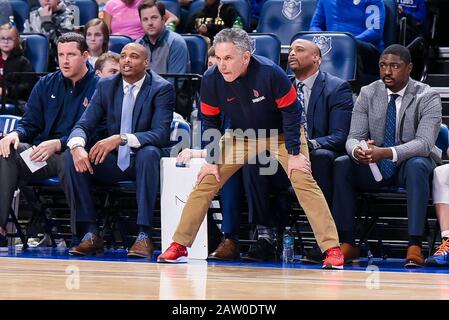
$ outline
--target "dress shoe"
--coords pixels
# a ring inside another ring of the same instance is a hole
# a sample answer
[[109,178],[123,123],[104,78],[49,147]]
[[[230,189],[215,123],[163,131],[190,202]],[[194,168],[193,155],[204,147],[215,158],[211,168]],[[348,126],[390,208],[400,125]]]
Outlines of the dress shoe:
[[208,256],[208,259],[221,260],[230,261],[239,260],[240,258],[240,250],[238,242],[235,241],[230,239],[224,239],[219,245],[215,251]]
[[90,256],[88,255],[102,254],[104,251],[104,242],[102,238],[101,237],[89,232],[83,238],[81,242],[78,246],[73,247],[69,250],[69,254],[73,255]]
[[128,252],[128,257],[133,257],[150,258],[152,257],[153,249],[153,245],[151,240],[147,235],[143,233],[139,233],[139,234],[135,242]]
[[347,243],[342,243],[340,247],[344,257],[345,264],[354,263],[356,263],[360,262],[360,251],[359,247],[353,246],[351,244]]
[[272,261],[276,260],[276,246],[275,242],[271,243],[265,238],[259,238],[255,244],[251,245],[247,253],[242,256],[242,260],[253,262],[265,262]]
[[405,268],[416,268],[423,267],[425,262],[424,256],[423,256],[421,247],[417,245],[410,245],[407,250],[407,254],[405,264]]

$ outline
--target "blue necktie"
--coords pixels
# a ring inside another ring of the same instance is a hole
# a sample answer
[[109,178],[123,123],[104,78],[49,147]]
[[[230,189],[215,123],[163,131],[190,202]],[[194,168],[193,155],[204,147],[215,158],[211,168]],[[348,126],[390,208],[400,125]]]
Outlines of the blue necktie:
[[306,113],[305,100],[303,88],[305,84],[303,82],[299,81],[297,85],[297,98],[300,103],[302,108],[302,112],[301,116],[305,126],[307,129],[306,118]]
[[[132,92],[135,85],[128,85],[128,90],[123,99],[121,117],[120,134],[127,134],[131,133],[132,129],[132,119],[134,104],[134,98]],[[130,148],[128,144],[124,146],[119,146],[117,164],[120,169],[124,171],[129,167],[130,163]]]
[[[396,106],[395,102],[399,95],[395,94],[390,94],[390,100],[388,104],[386,117],[384,139],[384,147],[391,147],[395,146],[396,140]],[[395,172],[395,166],[392,160],[384,159],[379,162],[381,172],[384,179],[386,180],[393,176]]]

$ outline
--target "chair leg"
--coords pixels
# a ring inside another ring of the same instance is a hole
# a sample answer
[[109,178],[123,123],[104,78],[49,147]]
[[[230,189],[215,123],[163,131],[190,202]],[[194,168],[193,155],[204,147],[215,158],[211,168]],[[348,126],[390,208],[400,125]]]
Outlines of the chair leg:
[[23,245],[22,249],[25,250],[28,248],[27,239],[25,235],[22,231],[21,227],[13,210],[11,208],[10,215],[10,216],[19,236],[21,240]]

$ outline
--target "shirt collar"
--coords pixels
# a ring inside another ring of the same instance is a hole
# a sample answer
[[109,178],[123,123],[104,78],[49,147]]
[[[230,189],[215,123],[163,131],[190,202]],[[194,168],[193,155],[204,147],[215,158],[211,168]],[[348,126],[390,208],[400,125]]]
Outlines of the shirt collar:
[[[139,91],[142,86],[146,76],[145,74],[141,79],[134,83],[135,87],[139,89]],[[124,93],[128,88],[128,86],[131,85],[124,80],[123,81],[123,87]]]
[[303,80],[303,81],[298,81],[300,80],[296,79],[296,84],[298,85],[299,82],[300,82],[304,83],[305,87],[306,87],[311,90],[317,77],[319,73],[319,69],[318,71],[309,77]]
[[395,93],[391,91],[391,90],[387,88],[387,93],[389,97],[392,94],[396,94],[400,96],[402,98],[404,95],[409,83],[407,83],[405,87],[401,90],[400,91]]

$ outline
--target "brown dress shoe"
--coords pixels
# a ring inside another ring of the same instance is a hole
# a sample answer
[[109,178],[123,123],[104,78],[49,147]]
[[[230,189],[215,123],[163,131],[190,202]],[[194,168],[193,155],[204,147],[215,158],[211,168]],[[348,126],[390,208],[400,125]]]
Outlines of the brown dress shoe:
[[228,261],[239,260],[240,258],[240,250],[238,242],[236,242],[230,239],[225,239],[225,240],[221,242],[215,251],[208,256],[208,259],[223,260]]
[[407,250],[407,254],[405,264],[405,268],[416,268],[423,267],[424,265],[425,260],[422,251],[421,247],[417,245],[410,245]]
[[352,263],[356,263],[360,262],[360,249],[348,243],[342,243],[340,247],[342,252],[344,256],[344,262],[347,264]]
[[130,257],[151,258],[153,253],[153,245],[151,240],[147,236],[143,237],[139,235],[132,247],[128,250],[128,257]]
[[87,233],[84,237],[79,245],[71,248],[69,251],[69,254],[73,255],[90,256],[88,255],[102,254],[104,251],[104,242],[102,238],[101,237],[91,233]]

